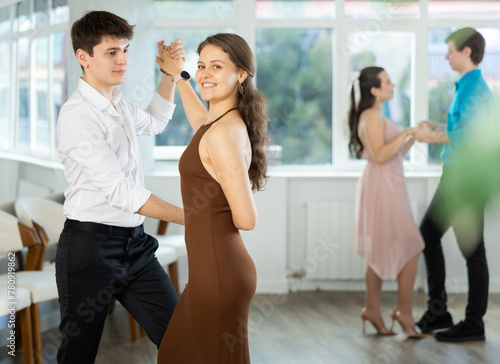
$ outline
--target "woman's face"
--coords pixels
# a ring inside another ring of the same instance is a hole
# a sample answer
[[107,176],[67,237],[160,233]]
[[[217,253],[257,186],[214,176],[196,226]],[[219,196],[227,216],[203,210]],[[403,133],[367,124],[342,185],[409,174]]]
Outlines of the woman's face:
[[208,101],[212,103],[218,101],[224,100],[231,97],[237,97],[239,83],[245,81],[242,77],[243,71],[239,70],[230,59],[228,54],[219,47],[214,45],[207,45],[201,51],[198,63],[198,67],[195,78],[203,100]]
[[380,88],[373,88],[373,92],[374,96],[379,97],[379,101],[382,102],[389,100],[393,98],[393,90],[395,86],[391,81],[386,71],[383,71],[378,74],[378,78],[380,79],[381,83]]

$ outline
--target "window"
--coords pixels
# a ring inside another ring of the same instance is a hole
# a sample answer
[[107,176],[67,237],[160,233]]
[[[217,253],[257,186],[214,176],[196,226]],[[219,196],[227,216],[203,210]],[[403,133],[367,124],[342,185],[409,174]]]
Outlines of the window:
[[[358,32],[348,33],[349,59],[350,74],[370,66],[382,66],[388,74],[391,80],[395,85],[393,99],[384,104],[385,108],[384,113],[390,120],[400,125],[401,128],[405,128],[411,125],[411,102],[412,98],[411,91],[413,88],[411,76],[414,44],[414,37],[412,33],[406,32],[384,32],[371,37],[369,42],[361,46],[356,40],[363,36]],[[398,53],[398,58],[393,56]]]
[[0,9],[0,132],[0,148],[38,156],[44,158],[53,158],[55,154],[55,126],[60,108],[67,98],[66,76],[67,72],[66,47],[68,30],[69,9],[66,0],[24,0],[16,4]]
[[360,18],[381,20],[386,21],[394,19],[409,18],[416,18],[418,15],[418,0],[344,0],[344,12],[346,17],[353,18]]
[[500,0],[456,0],[452,1],[446,0],[429,0],[429,6],[428,10],[430,18],[473,19],[498,19],[500,16]]
[[[229,29],[244,37],[254,51],[258,64],[256,85],[266,98],[269,109],[269,130],[275,149],[275,164],[296,168],[303,166],[308,168],[359,169],[360,165],[349,156],[347,145],[346,119],[349,105],[348,86],[354,71],[373,65],[384,67],[396,86],[394,98],[385,105],[384,114],[404,129],[426,119],[446,120],[447,109],[454,92],[454,83],[458,75],[453,73],[444,59],[446,45],[443,41],[452,29],[435,29],[441,20],[454,19],[453,26],[459,27],[472,26],[478,27],[488,41],[486,55],[481,67],[486,80],[498,99],[500,86],[499,37],[498,28],[489,28],[483,24],[490,19],[491,27],[500,14],[500,1],[374,0],[285,0],[181,1],[157,1],[155,2],[156,24],[161,24],[161,33],[178,34],[191,50],[213,30]],[[158,160],[176,160],[191,136],[182,108],[178,107],[171,123],[166,131],[156,139]],[[441,163],[439,158],[440,146],[417,144],[406,160],[412,168],[425,169]],[[427,69],[428,77],[423,74]]]
[[[186,117],[178,90],[176,89],[175,101],[176,107],[173,117],[163,132],[155,137],[156,141],[155,156],[155,160],[163,162],[168,162],[177,161],[180,157],[183,151],[193,136],[193,132]],[[199,92],[194,79],[197,68],[198,56],[196,51],[200,42],[211,34],[230,30],[228,29],[200,29],[192,30],[188,29],[182,30],[169,30],[167,31],[159,29],[155,31],[155,39],[159,40],[163,39],[167,43],[176,39],[181,39],[187,56],[187,61],[184,67],[191,75],[191,84],[199,96]],[[160,69],[156,69],[156,78],[158,84],[161,77]]]
[[257,0],[256,5],[256,17],[264,19],[296,19],[301,18],[308,19],[335,18],[335,6],[334,1],[324,0],[313,1],[303,0],[288,1],[284,0]]
[[[198,25],[199,20],[190,20],[200,14],[196,6],[190,7],[191,11],[187,11],[182,2],[169,2],[155,1],[155,8],[159,19],[155,23],[163,26],[156,30],[156,38],[161,39],[182,39],[189,59],[193,59],[194,65],[189,61],[185,67],[193,76],[196,69],[197,55],[193,52],[201,41],[209,35],[222,31],[235,32],[244,37],[252,48],[257,59],[258,67],[256,78],[256,86],[264,95],[268,103],[270,120],[269,131],[274,143],[276,164],[295,165],[331,165],[333,158],[332,143],[333,58],[332,49],[334,33],[331,24],[321,27],[310,25],[304,28],[302,19],[332,19],[335,14],[334,1],[325,0],[307,1],[236,1],[204,1],[202,7],[206,13],[203,25],[212,24],[211,30]],[[173,119],[162,135],[156,137],[155,155],[158,161],[176,161],[191,138],[192,132],[185,118],[179,95],[176,99],[177,107]],[[254,20],[260,19],[264,22],[278,18],[284,21],[281,27],[256,26],[250,29],[236,17],[244,15],[247,19],[250,11],[254,13]],[[180,23],[165,20],[174,16],[184,17]],[[210,22],[208,14],[214,14],[218,18]],[[170,6],[170,15],[166,14],[166,8]],[[221,23],[226,24],[227,28],[220,28]],[[286,61],[281,57],[286,54]]]
[[8,149],[10,144],[10,123],[9,123],[11,112],[10,101],[11,87],[10,58],[11,54],[10,48],[11,44],[3,40],[0,44],[0,149]]
[[257,87],[266,98],[268,104],[269,124],[269,131],[273,142],[276,146],[275,162],[280,164],[295,165],[306,164],[313,165],[332,164],[332,31],[323,29],[258,29],[256,51],[258,68]]
[[229,18],[233,16],[233,10],[234,8],[232,0],[207,0],[179,1],[155,0],[155,13],[158,18],[174,19],[179,18],[203,19],[215,17],[218,18]]
[[[199,43],[209,35],[219,32],[235,32],[247,40],[257,59],[258,65],[255,84],[267,99],[269,110],[269,131],[273,141],[277,168],[333,170],[359,170],[363,166],[348,155],[346,124],[349,103],[348,86],[354,71],[370,65],[377,65],[385,68],[396,85],[394,98],[386,104],[385,114],[403,128],[427,119],[445,122],[457,75],[444,59],[446,48],[444,40],[453,27],[475,26],[486,38],[486,53],[480,68],[496,99],[500,101],[500,0],[292,0],[154,0],[151,6],[154,12],[153,31],[154,40],[182,38],[188,57],[185,69],[194,77],[198,57],[195,51]],[[16,4],[0,8],[0,149],[22,152],[50,158],[55,156],[55,124],[61,107],[68,97],[68,61],[66,55],[69,45],[69,0],[22,0]],[[177,93],[174,118],[163,133],[155,138],[154,156],[158,163],[176,165],[181,154],[193,135]],[[440,164],[440,146],[417,144],[407,159],[408,165],[421,170],[431,169]],[[158,83],[161,73],[156,68],[155,76]]]

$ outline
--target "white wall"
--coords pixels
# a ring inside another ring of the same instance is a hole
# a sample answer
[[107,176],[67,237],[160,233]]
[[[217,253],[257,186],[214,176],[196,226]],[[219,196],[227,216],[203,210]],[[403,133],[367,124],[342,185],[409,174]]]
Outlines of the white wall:
[[[251,231],[242,231],[241,234],[246,246],[256,265],[258,278],[257,291],[282,293],[288,291],[288,284],[285,278],[287,267],[287,180],[282,178],[270,179],[265,190],[255,195],[255,200],[258,207],[259,219],[257,227]],[[167,201],[178,205],[182,205],[180,190],[180,177],[174,176],[148,175],[146,179],[146,185],[154,194]],[[183,260],[179,262],[180,276],[180,283],[182,288],[187,281],[187,262]],[[183,233],[183,226],[169,224],[167,233]],[[158,224],[149,219],[146,223],[146,231],[155,232]]]

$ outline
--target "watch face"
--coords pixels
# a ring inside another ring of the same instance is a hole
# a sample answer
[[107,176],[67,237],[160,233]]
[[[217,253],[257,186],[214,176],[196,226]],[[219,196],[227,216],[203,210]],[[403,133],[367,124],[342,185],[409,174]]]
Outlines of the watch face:
[[180,74],[183,79],[189,80],[190,78],[190,76],[188,72],[186,71],[182,71],[181,74]]

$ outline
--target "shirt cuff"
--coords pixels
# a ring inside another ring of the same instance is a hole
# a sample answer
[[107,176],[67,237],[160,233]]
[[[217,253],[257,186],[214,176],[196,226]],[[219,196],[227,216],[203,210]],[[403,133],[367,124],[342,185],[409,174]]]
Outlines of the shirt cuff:
[[133,191],[131,199],[132,210],[135,214],[142,206],[144,206],[149,199],[152,193],[146,189],[142,187],[136,185]]
[[464,132],[464,130],[455,130],[451,131],[448,131],[448,136],[452,144],[455,148],[462,143]]
[[172,119],[173,115],[176,105],[173,103],[165,99],[160,95],[156,92],[151,101],[148,108],[156,114],[160,115],[164,118]]

